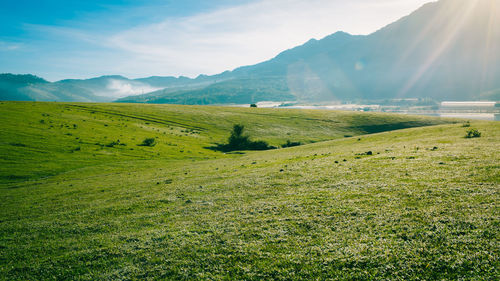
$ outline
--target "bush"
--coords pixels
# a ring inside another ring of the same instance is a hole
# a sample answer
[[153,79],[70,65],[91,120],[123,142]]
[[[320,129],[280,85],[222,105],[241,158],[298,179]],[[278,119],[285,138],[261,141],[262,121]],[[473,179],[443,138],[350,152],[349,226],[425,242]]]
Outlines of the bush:
[[477,138],[481,137],[481,133],[476,129],[470,128],[472,129],[467,130],[466,136],[464,137],[469,138]]
[[148,138],[144,139],[142,143],[138,145],[141,146],[145,146],[152,147],[156,145],[156,139],[154,138]]
[[292,142],[289,140],[288,139],[286,143],[282,145],[282,148],[285,148],[299,146],[303,144],[300,142]]
[[109,143],[104,146],[108,147],[113,147],[120,144],[119,139],[118,141],[114,141]]
[[271,149],[274,147],[270,147],[268,143],[264,141],[250,141],[247,146],[246,150],[266,150]]
[[12,145],[10,146],[22,147],[26,147],[26,145],[22,143],[12,142],[8,144]]
[[269,145],[266,141],[251,141],[249,136],[243,134],[244,132],[244,125],[237,124],[233,126],[233,129],[228,139],[228,144],[219,144],[216,149],[218,150],[227,152],[231,151],[246,150],[265,150],[272,149],[276,148]]
[[471,126],[470,121],[466,121],[468,122],[463,123],[462,127],[470,127]]
[[251,104],[250,107],[253,108],[257,108],[257,105],[255,104]]

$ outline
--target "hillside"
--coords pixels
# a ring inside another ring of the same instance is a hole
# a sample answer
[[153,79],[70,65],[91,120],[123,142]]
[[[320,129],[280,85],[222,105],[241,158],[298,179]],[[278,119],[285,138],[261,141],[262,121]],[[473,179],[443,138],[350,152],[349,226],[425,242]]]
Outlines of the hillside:
[[33,75],[28,75],[0,74],[0,101],[63,101],[86,102],[102,102],[111,99],[96,95],[89,89],[80,87],[70,83],[52,83]]
[[190,89],[185,87],[179,88],[169,88],[142,95],[122,98],[117,100],[117,102],[128,103],[145,103],[168,104],[200,105],[221,104],[237,104],[256,103],[260,101],[265,101],[272,97],[272,100],[289,101],[297,100],[295,96],[289,93],[287,83],[284,79],[266,78],[260,78],[256,79],[248,78],[241,79],[230,79],[223,82],[215,83],[202,88],[194,87],[196,89]]
[[[345,112],[331,112],[215,107],[189,107],[162,105],[102,104],[41,103],[19,102],[1,102],[0,109],[0,151],[3,156],[0,160],[0,183],[20,182],[54,175],[75,169],[109,163],[150,159],[176,160],[189,158],[194,160],[225,157],[228,156],[205,148],[225,142],[233,125],[238,124],[246,125],[249,134],[258,139],[263,139],[276,147],[289,141],[309,143],[390,130],[447,123],[448,121],[432,118],[396,115],[372,114],[364,114]],[[154,148],[138,146],[145,138],[156,138],[158,143]]]
[[0,74],[0,100],[7,101],[45,101],[68,102],[110,102],[127,96],[147,93],[167,88],[172,89],[180,89],[187,90],[202,87],[211,84],[212,79],[201,77],[195,80],[183,77],[176,78],[172,77],[152,77],[136,79],[129,79],[125,77],[116,75],[110,76],[104,76],[88,79],[68,79],[55,82],[49,82],[41,78],[31,75]]
[[[0,143],[2,183],[0,187],[0,276],[7,280],[47,280],[52,279],[110,280],[160,279],[177,280],[416,280],[496,280],[500,273],[499,225],[498,208],[500,123],[474,121],[469,125],[483,133],[480,138],[466,139],[464,125],[439,119],[381,114],[238,108],[116,104],[10,103],[0,103]],[[327,141],[291,148],[241,154],[222,154],[202,147],[226,138],[231,125],[236,122],[245,123],[253,137],[278,144],[286,140]],[[155,147],[137,147],[144,137],[159,137]],[[101,146],[118,139],[127,146]],[[429,127],[403,128],[448,123]]]

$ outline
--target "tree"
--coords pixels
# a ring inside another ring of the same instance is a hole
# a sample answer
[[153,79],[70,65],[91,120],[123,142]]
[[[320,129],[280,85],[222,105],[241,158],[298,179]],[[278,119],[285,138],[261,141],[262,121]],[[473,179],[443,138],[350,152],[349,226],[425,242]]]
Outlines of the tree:
[[270,146],[267,142],[263,141],[251,141],[249,136],[244,134],[244,129],[245,129],[244,125],[237,124],[233,126],[233,129],[228,139],[228,144],[219,144],[215,149],[226,152],[232,151],[245,150],[263,150],[274,149],[277,147]]
[[228,148],[236,150],[240,149],[244,149],[249,146],[248,145],[250,142],[249,137],[245,135],[243,135],[244,129],[244,125],[237,124],[233,126],[233,129],[228,139]]

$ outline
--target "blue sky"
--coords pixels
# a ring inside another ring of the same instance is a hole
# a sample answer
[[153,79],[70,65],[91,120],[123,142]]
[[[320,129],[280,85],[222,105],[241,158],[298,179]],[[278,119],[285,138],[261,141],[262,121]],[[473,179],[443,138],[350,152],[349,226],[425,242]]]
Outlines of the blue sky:
[[418,8],[430,0],[216,0],[65,0],[3,0],[0,4],[0,72],[23,73],[32,73],[52,81],[67,78],[86,78],[104,75],[118,74],[133,78],[155,75],[166,76],[177,76],[182,75],[194,77],[200,74],[214,74],[240,66],[253,64],[272,58],[280,52],[305,42],[312,38],[318,39],[340,30],[355,34],[369,34]]

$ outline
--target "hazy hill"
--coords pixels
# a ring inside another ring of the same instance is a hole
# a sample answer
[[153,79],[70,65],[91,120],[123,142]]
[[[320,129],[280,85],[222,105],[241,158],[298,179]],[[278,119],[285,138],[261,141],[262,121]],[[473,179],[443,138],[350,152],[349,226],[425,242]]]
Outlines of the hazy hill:
[[37,84],[43,85],[49,83],[49,82],[39,77],[32,75],[28,75],[0,74],[0,100],[34,100],[29,96],[22,92],[22,88],[30,85]]
[[105,101],[110,99],[108,98],[97,96],[90,90],[73,84],[55,83],[51,83],[41,78],[31,75],[0,74],[0,100],[29,101],[67,101],[90,102]]
[[239,104],[252,103],[260,101],[275,100],[280,100],[285,101],[296,100],[296,97],[289,92],[286,80],[278,77],[274,78],[265,77],[253,78],[246,77],[244,78],[238,78],[230,79],[217,83],[213,83],[204,87],[200,87],[197,85],[167,88],[144,95],[127,97],[118,100],[118,102],[143,103],[157,103],[202,105],[213,104],[221,104],[234,103]]
[[203,87],[214,83],[215,79],[207,76],[200,76],[196,79],[192,79],[185,77],[152,77],[136,79],[129,79],[120,75],[104,76],[88,79],[68,79],[55,82],[50,82],[38,77],[31,75],[0,74],[0,100],[28,101],[57,101],[68,102],[72,101],[83,102],[108,102],[131,95],[135,96],[160,90],[172,89],[181,89],[185,91],[191,89]]

